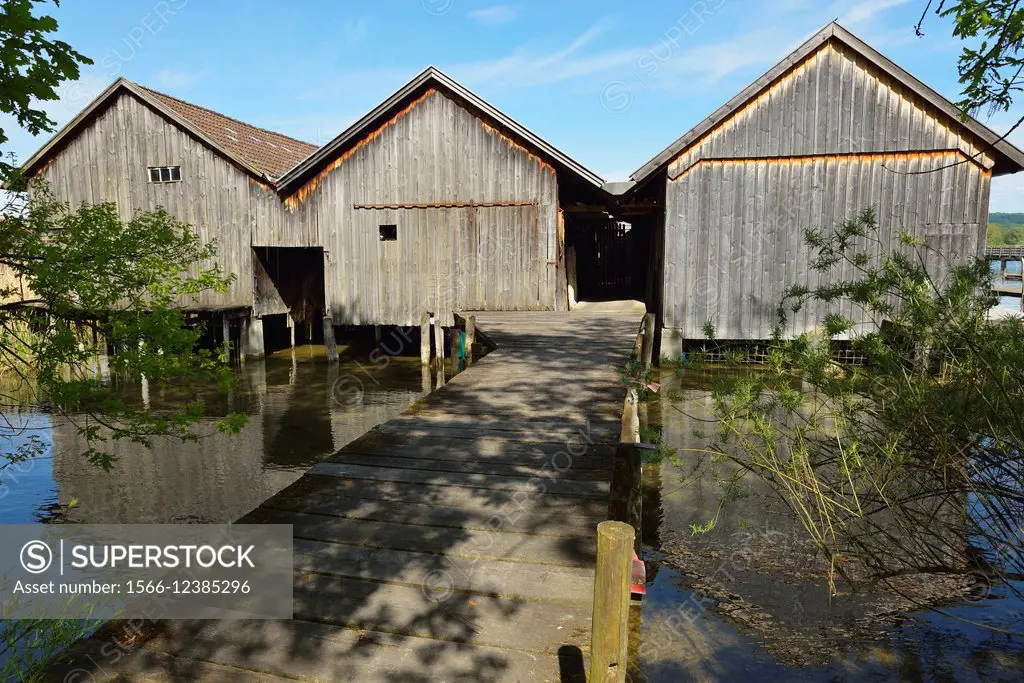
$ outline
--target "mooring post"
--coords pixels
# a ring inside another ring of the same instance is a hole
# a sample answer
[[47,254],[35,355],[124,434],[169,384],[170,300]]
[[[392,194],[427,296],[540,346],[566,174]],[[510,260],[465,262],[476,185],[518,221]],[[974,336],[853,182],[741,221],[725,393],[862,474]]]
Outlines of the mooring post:
[[335,333],[332,319],[329,315],[325,315],[323,319],[323,329],[324,345],[326,350],[327,360],[331,363],[337,362],[339,358],[337,346],[335,338]]
[[222,317],[222,333],[224,352],[230,360],[230,352],[231,348],[230,337],[230,319],[225,313]]
[[475,316],[470,314],[466,319],[466,338],[465,342],[466,360],[467,367],[473,363],[473,348],[475,344],[476,335]]
[[449,329],[450,357],[452,361],[453,375],[458,373],[459,369],[459,362],[458,364],[459,354],[460,330],[456,326]]
[[429,312],[424,312],[421,316],[420,328],[421,364],[425,366],[429,366],[431,357],[430,324],[430,320],[431,316]]
[[247,354],[247,346],[249,335],[249,318],[247,316],[240,319],[240,324],[239,347],[238,354],[240,362],[244,365]]
[[254,358],[263,358],[265,355],[265,344],[263,319],[259,317],[253,317],[249,322],[247,329],[246,352],[247,355]]
[[652,361],[654,344],[655,324],[656,319],[654,313],[647,313],[644,319],[644,330],[642,352],[642,363],[645,370],[650,369],[652,365]]
[[436,364],[443,369],[445,352],[444,351],[444,336],[441,319],[439,315],[435,315],[434,320],[434,344],[436,356]]
[[591,668],[588,680],[594,683],[622,683],[626,680],[629,626],[628,626],[634,531],[630,524],[614,521],[608,521],[598,524],[597,559],[594,589],[591,652]]
[[296,345],[296,339],[295,322],[290,313],[288,313],[286,319],[290,334],[290,346],[294,349]]

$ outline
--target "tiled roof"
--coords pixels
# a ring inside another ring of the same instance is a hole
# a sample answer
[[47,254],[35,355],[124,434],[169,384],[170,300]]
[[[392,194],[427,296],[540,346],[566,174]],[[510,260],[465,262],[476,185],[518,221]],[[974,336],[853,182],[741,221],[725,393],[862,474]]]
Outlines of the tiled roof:
[[137,84],[133,84],[189,123],[229,153],[272,178],[277,179],[317,150],[317,146],[277,133],[253,126],[213,111]]

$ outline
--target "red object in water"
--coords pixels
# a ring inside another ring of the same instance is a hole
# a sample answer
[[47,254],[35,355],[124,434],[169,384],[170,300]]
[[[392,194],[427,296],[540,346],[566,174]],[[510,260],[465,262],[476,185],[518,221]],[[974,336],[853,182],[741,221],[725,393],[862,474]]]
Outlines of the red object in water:
[[632,562],[631,581],[631,594],[642,598],[646,593],[646,570],[644,562],[639,558],[634,549]]

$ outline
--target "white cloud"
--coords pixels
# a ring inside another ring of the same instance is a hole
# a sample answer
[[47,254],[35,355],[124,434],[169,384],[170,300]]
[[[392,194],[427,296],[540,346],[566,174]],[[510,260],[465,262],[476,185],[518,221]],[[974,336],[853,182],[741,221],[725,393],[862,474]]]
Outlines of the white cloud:
[[467,17],[484,25],[495,26],[506,24],[515,20],[520,15],[520,7],[516,5],[496,5],[471,11],[467,15]]
[[843,10],[842,9],[846,3],[840,3],[836,8],[843,12],[839,15],[839,23],[849,27],[868,23],[880,14],[890,9],[903,5],[909,4],[912,0],[863,0]]
[[791,41],[794,48],[801,41],[794,37],[789,41],[781,40],[778,30],[764,30],[718,42],[684,47],[682,43],[665,38],[655,43],[598,50],[593,47],[605,33],[605,28],[599,24],[589,28],[566,45],[554,49],[539,50],[532,46],[521,46],[507,56],[494,60],[451,65],[451,74],[471,87],[475,84],[508,87],[533,87],[569,82],[582,90],[599,90],[610,83],[623,82],[633,89],[675,89],[684,85],[711,85],[744,68],[767,66],[784,56],[787,50],[779,46]]
[[204,79],[207,75],[205,71],[188,72],[183,70],[171,68],[164,68],[155,75],[153,87],[160,89],[175,90],[182,90],[187,89]]

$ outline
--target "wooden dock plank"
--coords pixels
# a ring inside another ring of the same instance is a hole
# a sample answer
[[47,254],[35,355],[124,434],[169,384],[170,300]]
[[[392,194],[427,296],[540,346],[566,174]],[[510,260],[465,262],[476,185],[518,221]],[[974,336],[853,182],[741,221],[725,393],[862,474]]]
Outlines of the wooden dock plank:
[[329,476],[376,481],[390,481],[413,484],[431,483],[439,480],[449,484],[477,488],[586,496],[608,497],[608,482],[552,478],[539,472],[528,477],[485,474],[376,466],[367,466],[346,462],[330,461],[317,464],[309,472],[314,475]]
[[256,511],[247,519],[247,523],[293,524],[295,538],[373,548],[390,549],[480,559],[501,560],[550,565],[588,567],[594,562],[595,540],[590,536],[553,538],[547,536],[516,532],[515,521],[510,518],[500,531],[485,531],[425,525],[417,525],[345,519],[323,515],[261,509]]
[[572,461],[568,460],[565,467],[544,461],[529,465],[495,462],[482,462],[475,460],[461,460],[415,457],[397,457],[347,452],[336,461],[348,464],[378,467],[415,469],[428,471],[474,473],[494,475],[505,477],[531,478],[537,475],[555,479],[603,481],[607,484],[609,473],[608,468],[596,469],[580,469],[572,467]]
[[460,643],[467,643],[554,655],[564,645],[583,646],[587,644],[591,618],[591,607],[478,596],[473,594],[439,592],[431,596],[422,586],[412,587],[344,579],[332,576],[305,574],[297,577],[295,588],[295,614],[298,619],[353,628],[364,628],[403,635]]
[[594,569],[577,567],[539,566],[525,573],[520,563],[465,558],[458,556],[425,554],[406,551],[367,548],[300,539],[295,542],[295,571],[306,571],[354,579],[373,580],[387,576],[388,582],[416,587],[436,583],[448,589],[513,599],[577,603],[590,605],[592,594],[580,590],[581,585],[591,586],[594,579]]
[[512,312],[475,314],[478,330],[500,347],[398,417],[368,432],[238,521],[293,524],[295,536],[295,620],[280,622],[176,622],[121,663],[88,670],[99,681],[125,673],[134,680],[375,681],[413,680],[532,681],[579,680],[589,641],[597,524],[607,517],[608,493],[624,393],[619,374],[633,348],[640,317]]

